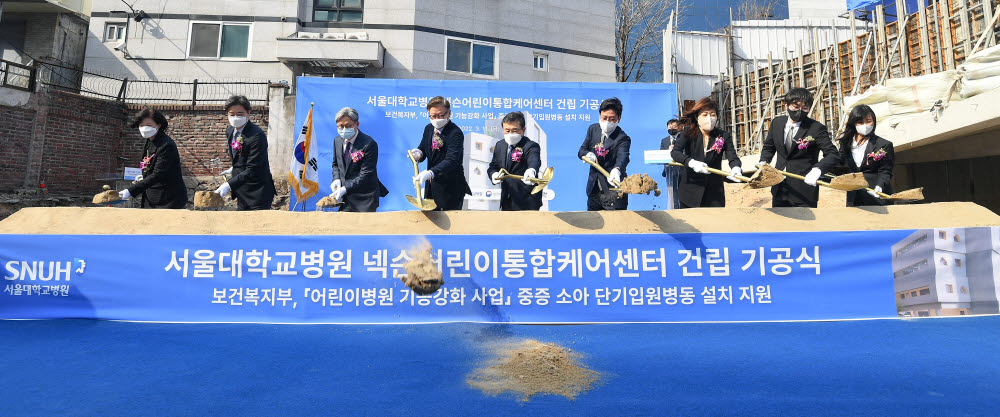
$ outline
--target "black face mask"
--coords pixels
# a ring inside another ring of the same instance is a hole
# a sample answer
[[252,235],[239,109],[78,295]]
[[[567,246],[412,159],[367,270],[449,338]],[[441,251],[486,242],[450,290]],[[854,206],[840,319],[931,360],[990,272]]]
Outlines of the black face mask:
[[789,116],[790,119],[794,122],[799,122],[802,118],[804,114],[805,113],[801,110],[788,110],[787,112]]
[[679,130],[677,129],[668,129],[668,134],[672,136],[678,134],[679,132]]

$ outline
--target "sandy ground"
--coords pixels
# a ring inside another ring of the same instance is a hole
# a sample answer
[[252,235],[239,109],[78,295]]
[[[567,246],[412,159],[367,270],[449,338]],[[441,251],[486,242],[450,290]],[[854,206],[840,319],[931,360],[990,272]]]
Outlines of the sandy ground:
[[[0,222],[0,234],[163,234],[186,235],[348,235],[367,234],[393,235],[476,234],[592,234],[724,232],[835,231],[994,226],[1000,225],[1000,216],[985,208],[972,203],[935,203],[861,208],[830,207],[817,209],[795,208],[709,208],[663,211],[542,212],[431,212],[409,211],[374,213],[347,213],[264,211],[250,212],[61,207],[23,209]],[[365,225],[364,231],[359,231],[358,224]]]
[[[745,184],[726,184],[726,201],[727,207],[746,207],[767,208],[771,208],[771,193],[770,188],[753,190],[755,189],[744,188]],[[821,187],[818,205],[821,208],[825,208],[846,207],[846,197],[844,192],[824,187]]]

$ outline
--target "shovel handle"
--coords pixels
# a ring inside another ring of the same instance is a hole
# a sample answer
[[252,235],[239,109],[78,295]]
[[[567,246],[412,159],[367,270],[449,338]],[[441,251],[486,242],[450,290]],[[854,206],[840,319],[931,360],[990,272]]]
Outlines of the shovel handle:
[[[715,169],[710,167],[705,167],[710,173],[726,177],[732,176],[737,179],[743,182],[749,182],[751,178],[743,176],[733,176],[731,172],[729,172],[722,170]],[[687,168],[686,166],[680,163],[676,162],[669,162],[668,165],[680,167]]]
[[[778,172],[788,177],[804,181],[806,177],[791,173],[773,168]],[[817,185],[826,187],[842,191],[844,190],[834,187],[830,186],[828,182],[821,181],[817,181]]]
[[[603,175],[606,177],[610,177],[610,174],[605,169],[595,162],[590,160],[585,157],[580,157],[582,158],[580,159],[589,164],[597,170]],[[620,182],[616,182],[614,185],[619,188],[620,188]]]
[[416,194],[415,198],[423,205],[422,201],[423,201],[421,192],[419,184],[415,180],[419,173],[419,168],[418,163],[411,153],[407,151],[408,158],[410,159],[413,165],[414,171],[414,178],[415,194]]

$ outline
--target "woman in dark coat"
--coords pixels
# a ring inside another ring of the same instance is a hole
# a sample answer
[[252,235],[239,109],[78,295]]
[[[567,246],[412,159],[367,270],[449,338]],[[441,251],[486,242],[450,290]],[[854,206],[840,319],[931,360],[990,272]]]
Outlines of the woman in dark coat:
[[868,105],[858,105],[851,110],[842,135],[839,139],[840,144],[841,166],[838,171],[855,172],[861,172],[873,191],[861,190],[846,192],[847,206],[865,206],[888,205],[890,201],[879,198],[877,192],[892,194],[891,180],[893,175],[894,161],[894,150],[891,142],[875,134],[876,118],[873,110]]
[[727,179],[738,182],[734,177],[742,174],[740,160],[737,155],[730,133],[717,127],[718,115],[718,105],[710,98],[706,97],[699,100],[685,116],[690,127],[680,133],[670,154],[674,161],[681,163],[688,167],[682,171],[677,192],[681,208],[710,207],[725,207],[724,177],[708,173],[707,168],[721,169],[723,159],[728,159],[733,175]]
[[183,180],[179,155],[175,142],[165,132],[169,124],[163,114],[156,110],[148,108],[137,114],[131,126],[139,129],[141,135],[147,140],[144,145],[140,166],[142,173],[131,186],[119,193],[122,200],[142,196],[142,207],[170,209],[180,209],[185,207],[188,201],[187,190]]

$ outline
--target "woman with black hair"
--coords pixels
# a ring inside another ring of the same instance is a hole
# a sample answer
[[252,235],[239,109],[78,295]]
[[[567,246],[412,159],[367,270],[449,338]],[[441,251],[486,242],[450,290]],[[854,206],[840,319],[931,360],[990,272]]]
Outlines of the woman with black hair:
[[724,179],[717,175],[710,174],[707,168],[721,169],[723,159],[728,159],[733,176],[725,178],[735,182],[741,182],[734,177],[742,175],[740,160],[737,155],[730,133],[718,127],[718,105],[710,98],[706,97],[699,100],[685,116],[690,127],[679,134],[671,152],[672,159],[688,167],[681,172],[678,189],[680,208],[713,207],[725,207]]
[[858,105],[853,108],[848,117],[843,134],[839,139],[841,160],[841,169],[850,172],[862,172],[872,191],[851,191],[846,193],[847,206],[863,206],[886,205],[891,202],[879,198],[877,192],[892,194],[891,182],[894,165],[894,152],[892,143],[884,138],[875,135],[876,116],[873,110],[867,105]]
[[126,200],[134,196],[142,196],[142,207],[173,209],[184,208],[188,202],[187,189],[182,178],[181,165],[176,144],[166,133],[168,122],[162,113],[147,107],[136,115],[130,127],[138,129],[143,138],[147,139],[144,145],[140,167],[142,173],[131,186],[119,193],[121,199]]

